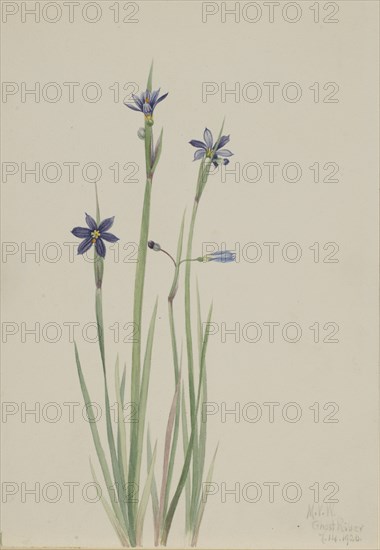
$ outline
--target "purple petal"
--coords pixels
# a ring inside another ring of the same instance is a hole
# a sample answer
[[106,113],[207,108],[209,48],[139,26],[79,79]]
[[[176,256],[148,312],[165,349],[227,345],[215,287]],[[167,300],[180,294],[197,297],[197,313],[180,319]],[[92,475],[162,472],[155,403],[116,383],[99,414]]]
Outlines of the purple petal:
[[84,240],[80,243],[78,247],[77,254],[83,254],[92,247],[92,238],[90,235],[90,237]]
[[210,261],[214,261],[222,263],[227,263],[235,261],[237,255],[233,252],[227,250],[225,251],[216,251],[208,255]]
[[217,155],[223,157],[228,157],[233,156],[233,153],[230,151],[226,149],[223,149],[219,150],[218,148]]
[[152,92],[150,102],[154,105],[159,95],[160,89],[160,88],[157,90]]
[[97,228],[97,224],[95,220],[89,215],[86,212],[86,222],[88,226],[91,230],[96,230]]
[[204,140],[207,147],[208,148],[212,149],[213,145],[213,137],[211,132],[207,127],[204,132]]
[[227,136],[222,136],[220,140],[218,145],[218,149],[222,148],[225,145],[230,141],[230,137],[229,135]]
[[194,157],[194,161],[197,160],[199,160],[204,157],[206,153],[204,149],[200,149],[196,151],[195,150]]
[[88,228],[76,227],[71,231],[73,235],[79,238],[87,238],[91,236],[91,230]]
[[165,99],[168,95],[168,93],[167,93],[163,95],[156,101],[156,105]]
[[152,108],[150,104],[146,103],[144,103],[143,108],[143,113],[146,115],[150,115],[152,112]]
[[109,242],[111,242],[113,243],[118,241],[120,239],[111,233],[105,232],[104,232],[102,233],[101,234],[101,238]]
[[132,97],[136,104],[141,110],[143,105],[143,104],[141,100],[137,95],[133,94],[132,93]]
[[142,112],[142,109],[137,108],[136,106],[131,104],[125,103],[124,104],[124,105],[131,109],[135,111]]
[[98,238],[96,241],[95,245],[97,254],[102,257],[104,258],[106,254],[106,249],[104,243],[101,238]]
[[102,221],[99,226],[98,229],[101,234],[111,228],[114,222],[114,216],[113,216]]
[[206,144],[198,140],[191,140],[189,143],[194,147],[204,149],[206,150],[207,147]]

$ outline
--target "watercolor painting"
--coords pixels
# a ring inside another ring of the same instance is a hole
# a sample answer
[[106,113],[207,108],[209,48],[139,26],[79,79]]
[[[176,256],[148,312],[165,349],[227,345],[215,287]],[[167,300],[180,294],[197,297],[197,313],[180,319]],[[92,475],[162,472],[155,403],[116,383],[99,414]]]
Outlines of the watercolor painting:
[[380,3],[372,0],[84,0],[6,0],[0,2],[2,59],[1,108],[1,208],[0,550],[110,550],[143,548],[229,550],[379,550],[378,280],[379,24]]
[[[184,522],[188,546],[197,547],[208,496],[204,494],[204,484],[211,483],[218,448],[207,449],[207,418],[200,417],[201,404],[207,401],[207,347],[209,338],[208,326],[212,322],[212,298],[202,297],[192,275],[198,263],[235,264],[235,253],[226,249],[206,254],[192,251],[197,215],[212,167],[228,164],[233,153],[225,147],[230,142],[230,135],[224,135],[224,123],[216,134],[199,121],[203,140],[191,139],[188,143],[197,150],[189,150],[188,162],[200,161],[189,220],[184,212],[178,233],[177,251],[166,250],[164,244],[153,241],[150,234],[150,214],[155,205],[150,201],[161,155],[164,154],[163,129],[156,140],[152,129],[156,126],[157,107],[169,94],[160,95],[160,89],[153,90],[153,63],[151,67],[145,91],[124,105],[139,114],[145,126],[138,128],[137,139],[144,145],[146,183],[143,205],[134,204],[129,207],[141,210],[140,239],[134,284],[133,323],[138,328],[138,337],[133,342],[131,357],[106,358],[107,339],[104,336],[102,284],[106,284],[107,244],[119,241],[118,237],[108,231],[112,228],[117,234],[117,220],[114,217],[103,218],[95,185],[96,215],[85,214],[86,227],[73,227],[72,234],[81,240],[77,254],[81,255],[93,250],[94,260],[95,317],[96,316],[100,362],[104,387],[105,425],[107,441],[102,441],[92,408],[91,389],[86,385],[86,366],[82,364],[80,350],[75,342],[75,360],[97,459],[90,459],[90,467],[94,482],[106,488],[100,502],[123,548],[144,545],[167,546],[173,522],[179,517],[178,504],[184,502]],[[154,368],[155,323],[157,318],[157,300],[167,299],[167,321],[171,338],[166,349],[173,366],[173,391],[166,405],[165,437],[163,441],[153,441],[147,414],[151,369]],[[147,253],[163,253],[173,267],[173,281],[168,281],[167,295],[158,297],[155,304],[148,305],[152,309],[150,323],[143,323],[144,284],[146,274]],[[116,399],[121,419],[125,402],[135,405],[138,420],[127,425],[124,422],[118,422],[116,430],[111,419],[110,403]],[[148,506],[151,506],[154,525],[154,541],[142,541]],[[178,334],[177,320],[181,315],[184,320],[185,334]],[[184,291],[184,304],[175,299],[180,286]],[[163,467],[157,472],[156,458],[161,455]],[[126,116],[138,116],[124,110]],[[83,205],[91,212],[91,205]],[[220,269],[230,269],[221,264]],[[175,466],[180,474],[175,476]],[[179,206],[184,211],[187,205]]]

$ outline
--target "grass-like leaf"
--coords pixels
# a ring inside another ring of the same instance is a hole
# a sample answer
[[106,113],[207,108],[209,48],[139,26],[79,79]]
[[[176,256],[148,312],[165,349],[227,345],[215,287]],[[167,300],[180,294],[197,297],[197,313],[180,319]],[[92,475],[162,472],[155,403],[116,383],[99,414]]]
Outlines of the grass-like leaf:
[[[120,382],[119,365],[119,357],[118,354],[115,364],[115,392],[118,411],[118,420],[117,443],[118,459],[122,480],[123,486],[125,485],[128,478],[126,449],[126,433],[123,410],[123,399],[122,395],[124,392],[122,389],[123,382]],[[125,384],[125,375],[123,379]]]
[[96,418],[92,408],[92,404],[82,371],[79,355],[76,343],[74,343],[75,351],[75,357],[79,379],[83,397],[86,407],[86,413],[88,418],[94,444],[105,482],[113,510],[120,524],[126,526],[123,515],[121,511],[119,500],[114,492],[112,492],[113,483],[104,451],[100,439],[96,422],[94,419]]
[[[204,513],[207,500],[207,495],[202,493],[202,497],[198,509],[195,523],[192,537],[191,546],[193,547],[197,545],[199,533],[200,528]],[[212,479],[215,462],[216,457],[218,449],[218,446],[217,446],[212,459],[206,479],[206,485],[210,483]]]
[[[198,457],[197,463],[198,467],[193,483],[193,487],[191,513],[191,529],[194,529],[194,524],[196,520],[196,516],[199,505],[199,501],[203,476],[205,456],[206,452],[207,424],[207,416],[204,420],[202,412],[203,405],[207,400],[207,372],[206,365],[202,366],[202,347],[204,338],[202,325],[201,306],[198,282],[197,285],[197,318],[198,338],[199,360],[199,372],[202,372],[201,391],[201,401],[200,424],[199,434]],[[205,361],[205,356],[203,360]]]
[[160,159],[161,154],[162,150],[163,140],[163,129],[162,129],[159,137],[154,150],[153,157],[153,162],[151,170],[153,174],[154,172]]
[[111,459],[112,469],[116,487],[121,510],[124,518],[125,524],[128,525],[128,520],[126,512],[126,504],[125,485],[123,482],[123,471],[121,465],[118,460],[113,431],[111,417],[109,396],[107,378],[105,358],[104,337],[104,329],[102,303],[102,292],[101,288],[96,288],[96,315],[99,345],[101,354],[103,372],[104,384],[105,405],[106,425],[108,443]]
[[[128,548],[130,547],[128,539],[126,534],[123,528],[113,510],[108,502],[101,492],[100,495],[100,500],[113,527],[117,535],[122,546]],[[93,479],[95,484],[100,487],[91,459],[89,459],[90,467],[92,474]]]
[[138,546],[142,546],[142,540],[143,528],[145,516],[150,494],[151,494],[151,489],[154,476],[154,470],[156,457],[157,443],[156,443],[154,448],[153,455],[150,461],[149,469],[146,481],[139,505],[137,514],[136,525],[136,543]]
[[[174,300],[177,290],[181,256],[182,256],[183,240],[184,233],[185,211],[182,218],[182,219],[177,246],[176,263],[176,267],[172,285],[168,298],[169,322],[171,338],[174,372],[176,386],[178,383],[180,366],[178,360],[178,351],[175,326],[174,317]],[[167,487],[165,496],[164,511],[164,517],[166,515],[173,473],[177,447],[180,421],[180,403],[181,397],[179,394],[179,401],[177,406],[174,426],[173,439],[170,454],[168,472]],[[181,353],[181,364],[182,362],[182,351]]]
[[151,366],[152,353],[156,320],[158,304],[158,298],[156,300],[149,327],[145,353],[144,360],[142,377],[138,413],[138,447],[136,451],[138,457],[142,457],[142,452],[144,433],[149,386]]
[[152,90],[152,84],[153,70],[154,64],[153,60],[152,60],[148,77],[147,85],[147,89],[150,93]]
[[164,452],[163,471],[161,488],[160,499],[159,526],[162,527],[165,511],[165,503],[167,502],[168,480],[169,462],[172,437],[174,421],[176,417],[178,408],[178,398],[180,394],[180,377],[179,377],[169,413],[166,432]]
[[[165,519],[161,540],[161,544],[166,545],[172,522],[180,497],[186,481],[193,451],[194,443],[194,437],[197,427],[197,416],[199,408],[201,393],[201,387],[203,374],[203,370],[205,367],[205,360],[207,349],[209,333],[205,330],[202,348],[201,361],[201,370],[199,380],[196,405],[194,417],[191,422],[191,433],[188,447],[187,449],[184,463],[180,477],[176,490],[170,504],[168,512]],[[209,324],[211,320],[212,310],[212,306],[211,304],[209,311],[207,322]]]
[[124,366],[123,373],[121,381],[120,390],[120,397],[122,405],[124,406],[125,389],[126,379],[126,363]]
[[[154,471],[153,472],[153,477],[151,487],[152,510],[153,514],[154,526],[154,543],[157,547],[159,543],[159,505],[157,487]],[[148,425],[147,440],[147,469],[149,474],[152,459],[152,451],[150,434],[150,430]]]
[[[195,411],[196,407],[195,394],[194,363],[193,349],[192,330],[191,307],[191,262],[187,261],[185,271],[185,319],[186,341],[187,354],[188,374],[189,398],[189,404],[191,424],[191,446],[193,453],[193,481],[196,477],[198,468],[198,433],[197,424],[195,420]],[[193,207],[188,236],[186,255],[186,259],[191,259],[192,255],[192,247],[195,225],[199,202],[195,199]],[[193,486],[192,491],[195,490]]]
[[[184,387],[182,385],[181,417],[182,419],[183,449],[184,455],[185,457],[188,448],[189,442],[187,423],[187,421],[185,395]],[[190,530],[190,517],[191,495],[191,474],[189,471],[188,473],[185,485],[185,529],[186,535]]]

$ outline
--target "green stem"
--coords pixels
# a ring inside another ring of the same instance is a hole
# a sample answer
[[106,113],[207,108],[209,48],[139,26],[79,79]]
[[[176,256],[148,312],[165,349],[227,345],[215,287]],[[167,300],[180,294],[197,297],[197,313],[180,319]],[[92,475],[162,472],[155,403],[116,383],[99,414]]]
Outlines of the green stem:
[[[122,466],[118,460],[112,426],[106,368],[104,332],[102,297],[102,287],[104,268],[104,260],[99,256],[95,249],[94,254],[94,271],[96,288],[95,293],[95,305],[98,339],[103,371],[105,401],[106,423],[107,436],[111,458],[112,468],[118,500],[123,516],[126,529],[128,530],[128,520],[126,510],[126,503],[124,487],[125,487],[124,474]],[[100,216],[98,196],[96,189],[97,219],[97,223],[100,224]]]
[[[141,366],[141,326],[147,251],[148,234],[149,230],[151,195],[152,185],[151,160],[152,128],[145,122],[145,146],[146,168],[147,175],[144,198],[136,272],[135,278],[134,297],[133,322],[138,331],[138,337],[133,343],[132,354],[131,395],[131,400],[139,412],[140,390]],[[132,503],[128,508],[129,521],[131,528],[131,545],[135,546],[136,542],[135,537],[135,521],[136,517],[138,500],[142,450],[138,448],[138,422],[131,424],[129,477],[128,480],[131,487],[135,488],[136,492],[137,502]]]
[[195,261],[200,262],[200,259],[198,258],[194,258],[190,259],[182,259],[179,263],[180,266],[182,263],[189,262],[193,262]]
[[[180,259],[182,251],[185,215],[184,213],[182,220],[177,246],[176,261],[170,253],[162,249],[161,250],[172,260],[175,267],[172,285],[168,297],[169,323],[171,338],[173,361],[175,381],[175,388],[178,389],[180,374],[180,364],[178,356],[178,350],[174,317],[174,300],[177,293],[180,268]],[[175,421],[172,441],[171,445],[165,493],[162,518],[166,517],[167,510],[174,467],[179,431],[181,403],[181,395],[179,392],[177,406],[175,413]]]
[[[191,420],[193,420],[195,407],[194,374],[193,369],[194,362],[193,355],[192,333],[191,324],[191,306],[190,293],[191,271],[191,262],[186,262],[185,279],[185,315],[186,337],[187,348],[188,366],[189,385],[190,409]],[[196,218],[198,206],[198,202],[195,200],[193,207],[188,239],[186,258],[190,258],[192,254],[192,245]]]
[[[168,298],[169,321],[171,337],[175,383],[175,387],[177,387],[179,378],[179,370],[178,349],[175,328],[173,302],[176,292],[179,269],[179,266],[176,268],[172,288]],[[174,429],[169,461],[168,470],[167,482],[163,512],[163,517],[166,516],[170,490],[171,483],[174,467],[175,457],[177,446],[179,427],[180,401],[180,397],[179,395],[178,405],[176,409]]]
[[[192,339],[191,316],[191,262],[186,262],[185,279],[185,316],[186,338],[187,347],[188,369],[189,394],[190,410],[190,415],[191,425],[193,426],[195,422],[195,394],[193,344]],[[192,257],[192,247],[195,224],[199,203],[195,199],[193,207],[189,231],[187,247],[186,260]],[[198,458],[198,432],[196,424],[192,433],[193,457],[193,484],[197,478]],[[192,494],[196,488],[193,485]],[[193,505],[193,497],[191,501]]]

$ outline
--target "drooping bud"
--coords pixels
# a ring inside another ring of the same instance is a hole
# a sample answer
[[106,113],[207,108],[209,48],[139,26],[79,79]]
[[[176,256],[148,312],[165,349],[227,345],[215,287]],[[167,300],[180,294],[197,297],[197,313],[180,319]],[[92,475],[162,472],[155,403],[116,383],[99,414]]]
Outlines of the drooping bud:
[[148,241],[148,247],[151,249],[155,251],[161,251],[161,246],[153,241]]

